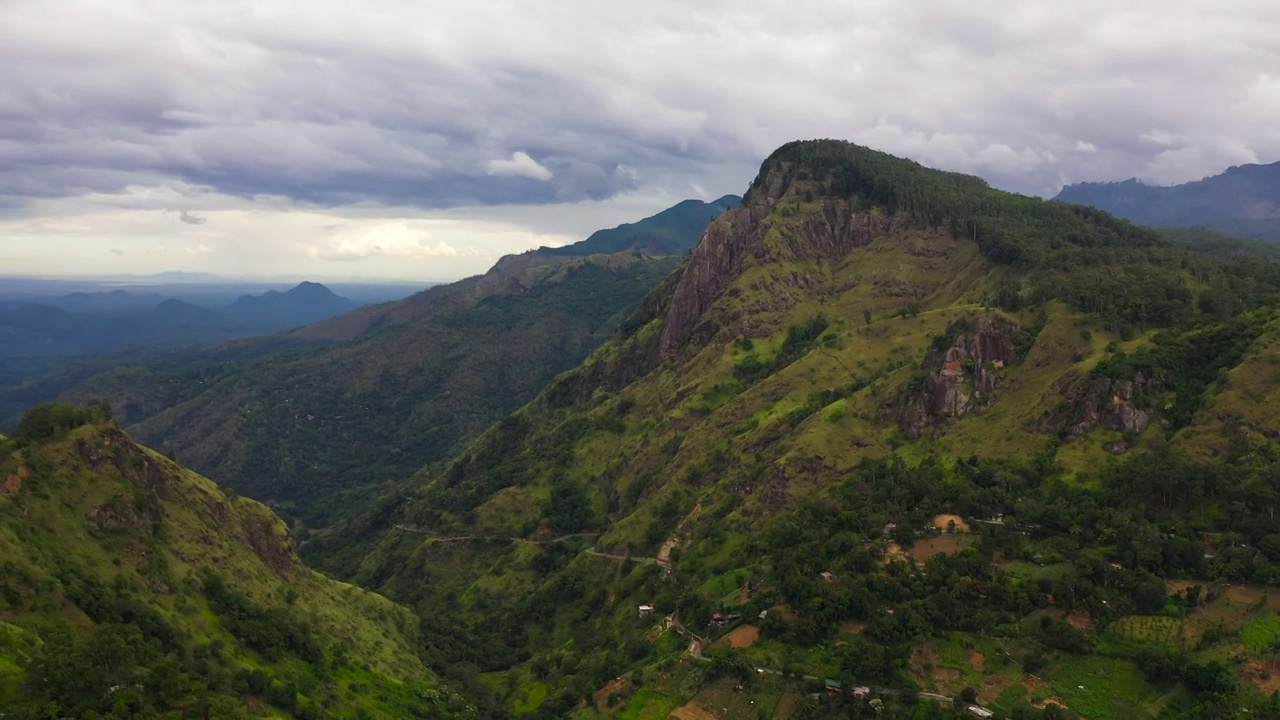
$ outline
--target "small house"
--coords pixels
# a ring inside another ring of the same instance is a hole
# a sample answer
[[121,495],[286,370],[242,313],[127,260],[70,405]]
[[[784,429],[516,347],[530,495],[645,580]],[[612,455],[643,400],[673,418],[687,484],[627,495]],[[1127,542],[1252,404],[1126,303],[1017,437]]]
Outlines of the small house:
[[821,579],[828,583],[833,583],[837,577],[835,575],[829,572],[823,571],[820,575]]
[[654,606],[646,604],[638,606],[638,612],[640,617],[644,617],[650,615],[654,610]]
[[969,705],[966,710],[972,715],[983,720],[987,720],[993,717],[994,713],[989,709],[976,705]]
[[840,693],[843,688],[842,682],[829,678],[824,681],[824,688],[829,692],[836,693]]
[[721,613],[717,612],[712,614],[711,620],[714,622],[719,623],[724,621],[724,617]]

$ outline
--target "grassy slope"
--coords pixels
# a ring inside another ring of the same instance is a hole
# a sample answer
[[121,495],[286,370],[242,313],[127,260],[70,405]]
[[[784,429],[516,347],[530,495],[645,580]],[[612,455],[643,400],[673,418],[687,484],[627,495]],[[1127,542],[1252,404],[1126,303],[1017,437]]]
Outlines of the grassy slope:
[[[251,709],[256,717],[288,717],[289,713],[251,692],[240,692],[233,677],[242,670],[262,670],[277,683],[292,682],[304,689],[296,707],[326,707],[331,716],[402,717],[414,707],[448,706],[425,698],[451,698],[417,657],[417,628],[412,614],[377,594],[329,579],[305,567],[297,557],[284,524],[264,506],[252,500],[225,495],[217,485],[132,442],[114,426],[86,426],[59,440],[15,450],[14,444],[0,445],[0,478],[10,478],[0,497],[0,555],[5,561],[5,594],[0,595],[0,624],[9,639],[0,644],[0,706],[20,708],[27,664],[40,654],[40,645],[62,628],[82,637],[99,621],[114,621],[102,604],[104,595],[140,603],[175,636],[169,654],[183,669],[175,699],[162,704],[173,710],[196,701],[211,702],[235,716]],[[203,577],[212,572],[260,608],[277,608],[307,627],[322,649],[324,661],[308,661],[287,652],[266,657],[233,633],[204,595]],[[219,646],[212,664],[196,665],[194,659]],[[100,592],[84,594],[83,587],[96,585]]]
[[[656,318],[600,349],[535,402],[481,437],[444,472],[423,472],[415,493],[384,501],[377,513],[311,546],[324,562],[408,602],[456,602],[458,623],[484,625],[496,608],[520,605],[531,615],[523,635],[491,639],[531,649],[567,677],[571,694],[594,688],[573,685],[594,672],[580,655],[604,643],[660,638],[629,609],[644,601],[668,608],[734,600],[733,578],[768,578],[767,558],[743,556],[753,537],[803,503],[824,496],[866,458],[897,456],[915,462],[938,456],[946,468],[970,455],[1060,466],[1062,478],[1092,477],[1119,460],[1105,449],[1118,441],[1145,446],[1161,434],[1159,419],[1138,438],[1100,428],[1063,443],[1052,419],[1063,412],[1062,388],[1082,381],[1114,354],[1151,347],[1153,337],[1052,300],[1017,312],[991,307],[996,290],[1026,269],[993,263],[970,239],[898,224],[866,245],[841,254],[793,252],[818,219],[836,211],[808,199],[822,190],[797,181],[765,214],[759,240],[713,305],[702,313],[703,331],[671,361],[644,373],[642,359],[662,328]],[[899,413],[932,343],[959,319],[972,316],[1003,317],[1037,333],[1016,362],[1002,369],[988,407],[911,439],[899,428]],[[388,526],[398,521],[434,535],[486,534],[550,537],[566,530],[548,519],[551,495],[567,481],[585,494],[598,528],[597,549],[648,556],[674,544],[675,583],[664,584],[653,565],[630,565],[584,553],[591,539],[543,547],[500,543],[439,543]],[[1275,415],[1265,402],[1276,385],[1269,367],[1275,324],[1253,345],[1225,383],[1208,387],[1215,403],[1249,404],[1259,428]],[[753,384],[737,381],[733,370],[752,354],[766,363],[784,348],[789,331],[820,313],[830,322],[821,338],[791,363]],[[1121,257],[1144,268],[1167,266],[1190,296],[1212,290],[1216,271],[1194,270],[1176,254]],[[832,651],[782,644],[772,657],[817,669],[830,667]],[[1192,453],[1207,447],[1200,435],[1215,422],[1203,413],[1175,441]],[[815,393],[855,382],[859,389],[814,407]],[[636,668],[664,653],[655,644],[630,656]],[[609,375],[640,365],[641,379],[613,384]],[[604,677],[628,667],[614,654]],[[1134,675],[1130,661],[1113,659],[1118,672]],[[1014,639],[1010,647],[1024,653],[1037,643]],[[629,716],[635,709],[613,709],[611,716]],[[1152,699],[1146,686],[1131,698]],[[668,696],[690,699],[687,687]],[[924,669],[914,679],[933,682]]]

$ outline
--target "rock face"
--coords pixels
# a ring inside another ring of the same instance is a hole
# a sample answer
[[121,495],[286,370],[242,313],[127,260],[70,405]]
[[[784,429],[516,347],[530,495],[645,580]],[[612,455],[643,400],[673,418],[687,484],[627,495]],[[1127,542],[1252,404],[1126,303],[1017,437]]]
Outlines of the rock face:
[[1135,397],[1146,384],[1146,379],[1140,375],[1134,380],[1113,380],[1105,378],[1082,379],[1072,383],[1065,383],[1060,389],[1065,404],[1073,410],[1057,422],[1057,429],[1066,429],[1069,434],[1079,436],[1099,427],[1136,434],[1143,433],[1150,423],[1150,413],[1135,406]]
[[997,316],[983,316],[975,320],[961,321],[952,325],[941,343],[941,350],[935,347],[926,357],[923,364],[923,382],[913,389],[903,410],[900,424],[911,438],[920,437],[926,429],[975,412],[980,413],[989,407],[1000,378],[1000,370],[1017,360],[1017,348],[1014,341],[1020,329],[1015,323]]
[[[762,184],[745,198],[742,208],[724,213],[707,230],[701,242],[678,274],[667,305],[657,353],[659,361],[671,360],[687,342],[710,339],[720,326],[707,312],[750,261],[757,264],[819,258],[837,259],[902,225],[901,221],[878,210],[859,211],[854,200],[820,196],[800,210],[800,197],[812,196],[814,183],[798,180],[794,163],[780,162],[769,171]],[[779,208],[783,221],[776,224],[767,219]]]

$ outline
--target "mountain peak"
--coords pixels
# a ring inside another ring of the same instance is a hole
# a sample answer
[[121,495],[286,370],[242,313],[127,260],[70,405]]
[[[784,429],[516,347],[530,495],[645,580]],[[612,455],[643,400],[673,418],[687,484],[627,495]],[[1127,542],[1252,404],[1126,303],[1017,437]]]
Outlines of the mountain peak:
[[330,298],[335,298],[339,297],[326,286],[322,284],[310,281],[303,281],[286,292],[285,295],[317,298],[321,297]]

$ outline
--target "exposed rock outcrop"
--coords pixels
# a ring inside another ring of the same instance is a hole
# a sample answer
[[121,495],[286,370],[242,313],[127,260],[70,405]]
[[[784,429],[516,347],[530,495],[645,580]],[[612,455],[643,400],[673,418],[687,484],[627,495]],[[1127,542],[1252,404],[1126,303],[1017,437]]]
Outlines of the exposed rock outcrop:
[[1115,380],[1104,378],[1077,378],[1073,381],[1062,383],[1059,388],[1068,411],[1060,414],[1054,425],[1057,430],[1065,429],[1070,435],[1079,436],[1099,427],[1136,434],[1142,433],[1150,424],[1151,416],[1147,411],[1137,407],[1134,400],[1148,381],[1139,374],[1134,380]]
[[998,316],[984,316],[972,321],[963,321],[952,324],[938,349],[937,342],[923,362],[923,379],[908,390],[910,396],[900,419],[900,424],[910,437],[920,437],[927,428],[973,413],[981,413],[989,407],[1000,378],[1000,370],[1018,360],[1015,340],[1020,329],[1015,323]]

